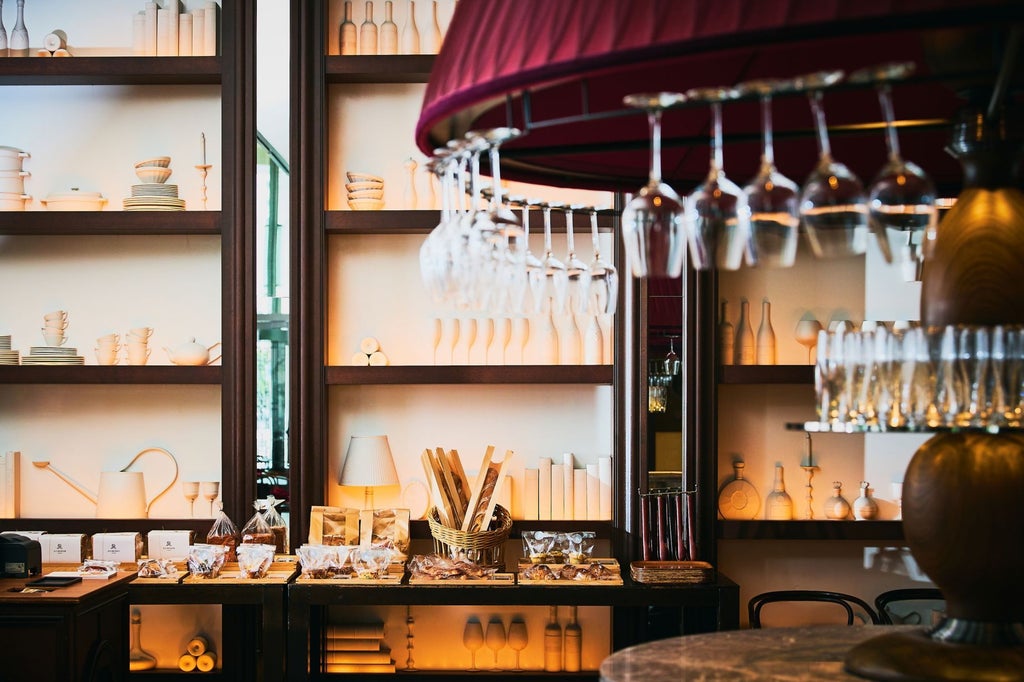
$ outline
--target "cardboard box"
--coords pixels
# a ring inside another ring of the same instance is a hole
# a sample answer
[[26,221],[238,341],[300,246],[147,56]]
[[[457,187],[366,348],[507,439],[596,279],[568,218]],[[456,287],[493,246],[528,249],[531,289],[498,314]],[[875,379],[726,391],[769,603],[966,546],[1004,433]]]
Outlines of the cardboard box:
[[178,561],[183,561],[187,559],[189,546],[193,543],[193,530],[153,530],[147,534],[147,554],[150,559],[170,559]]
[[88,558],[88,547],[87,536],[83,534],[54,534],[48,533],[40,536],[40,540],[44,563],[57,563],[80,564]]
[[97,533],[92,536],[93,560],[114,561],[122,563],[136,563],[142,553],[142,542],[141,535],[137,532],[116,532],[112,533]]

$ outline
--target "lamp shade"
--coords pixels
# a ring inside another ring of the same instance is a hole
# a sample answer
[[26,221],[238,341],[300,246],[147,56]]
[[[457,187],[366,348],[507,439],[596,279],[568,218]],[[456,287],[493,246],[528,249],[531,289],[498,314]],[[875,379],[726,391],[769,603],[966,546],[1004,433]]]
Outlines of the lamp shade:
[[396,485],[400,483],[386,434],[372,436],[351,436],[338,483],[344,486],[362,486],[366,487]]

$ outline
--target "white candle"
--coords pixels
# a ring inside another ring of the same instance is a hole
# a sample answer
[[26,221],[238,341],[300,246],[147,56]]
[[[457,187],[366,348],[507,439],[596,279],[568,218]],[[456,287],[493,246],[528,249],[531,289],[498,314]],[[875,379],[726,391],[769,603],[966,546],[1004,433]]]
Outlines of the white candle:
[[205,133],[201,133],[201,138],[202,160],[202,165],[206,165],[206,142]]

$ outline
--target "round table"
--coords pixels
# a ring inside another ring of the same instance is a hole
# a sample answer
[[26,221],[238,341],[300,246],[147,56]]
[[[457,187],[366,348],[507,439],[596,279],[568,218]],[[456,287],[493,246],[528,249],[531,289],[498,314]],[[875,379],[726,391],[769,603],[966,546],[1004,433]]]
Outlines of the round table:
[[852,647],[867,639],[889,633],[924,629],[918,626],[820,625],[794,628],[770,628],[727,631],[670,638],[633,646],[614,653],[603,661],[600,667],[600,679],[604,682],[670,682],[703,680],[819,682],[823,680],[858,680],[862,678],[843,672],[843,658]]

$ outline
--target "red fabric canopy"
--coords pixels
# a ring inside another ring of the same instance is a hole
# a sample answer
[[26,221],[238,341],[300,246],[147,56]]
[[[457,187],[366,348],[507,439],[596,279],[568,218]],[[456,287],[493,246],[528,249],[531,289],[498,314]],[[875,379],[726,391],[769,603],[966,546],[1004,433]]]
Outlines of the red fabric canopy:
[[[528,134],[504,147],[502,175],[511,179],[559,185],[634,191],[647,176],[648,132],[643,114],[623,111],[622,97],[630,93],[729,85],[753,78],[783,78],[823,69],[853,70],[887,61],[914,61],[919,65],[914,79],[894,91],[897,119],[947,119],[962,104],[948,79],[935,80],[926,56],[926,46],[948,41],[949,31],[967,26],[996,31],[984,39],[994,54],[983,64],[955,64],[957,70],[985,69],[989,83],[998,65],[998,29],[1024,19],[1024,3],[1019,0],[496,0],[460,0],[428,84],[416,132],[417,145],[426,154],[469,129],[509,125],[526,129]],[[704,177],[708,165],[706,106],[686,106],[664,113],[664,176],[683,192]],[[806,97],[790,95],[775,98],[776,155],[780,170],[799,182],[812,167],[816,154]],[[727,139],[725,169],[741,184],[756,171],[760,140],[756,101],[727,103],[723,118]],[[941,187],[960,183],[960,167],[942,151],[947,131],[938,123],[900,136],[905,157],[925,167]],[[884,164],[885,150],[882,132],[873,129],[847,135],[837,131],[832,138],[834,157],[846,163],[866,181]],[[840,128],[881,121],[877,100],[870,89],[838,88],[825,96],[825,108],[830,127]]]

